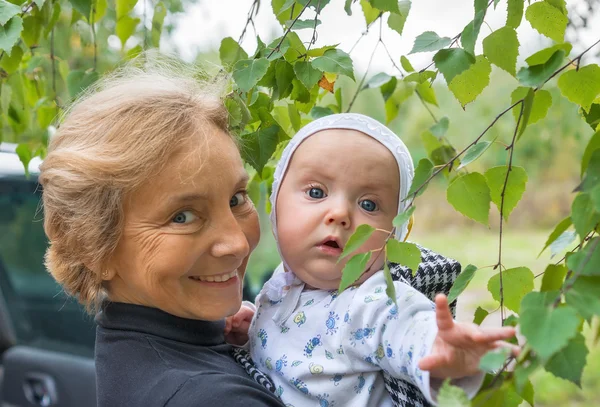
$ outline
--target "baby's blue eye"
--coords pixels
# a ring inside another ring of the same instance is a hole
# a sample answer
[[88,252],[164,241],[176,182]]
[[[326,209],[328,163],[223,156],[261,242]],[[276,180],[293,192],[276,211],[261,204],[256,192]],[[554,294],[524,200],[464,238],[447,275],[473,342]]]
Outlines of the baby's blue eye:
[[247,198],[245,193],[243,192],[237,192],[230,200],[230,204],[229,202],[230,207],[233,207],[237,206],[242,205],[247,202],[246,201]]
[[369,212],[373,212],[373,211],[377,210],[377,204],[370,200],[364,200],[360,202],[359,201],[359,205],[365,210]]
[[320,188],[319,188],[313,187],[315,188],[311,188],[308,192],[308,195],[312,198],[317,199],[321,199],[325,197],[325,195],[324,191]]
[[192,211],[183,211],[178,213],[173,217],[172,222],[174,223],[181,224],[185,224],[197,219],[197,218],[196,214],[195,216]]

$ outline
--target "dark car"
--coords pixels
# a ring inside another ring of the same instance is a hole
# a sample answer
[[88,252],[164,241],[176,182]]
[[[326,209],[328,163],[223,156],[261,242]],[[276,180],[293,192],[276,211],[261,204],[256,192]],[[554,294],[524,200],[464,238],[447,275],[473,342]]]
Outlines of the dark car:
[[37,182],[39,160],[33,160],[29,167],[30,176],[26,178],[23,166],[15,152],[16,145],[1,143],[0,148],[0,405],[13,407],[36,406],[92,407],[96,405],[94,364],[93,360],[95,329],[93,320],[76,301],[66,296],[44,267],[43,259],[47,243],[44,232],[40,199],[41,190]]

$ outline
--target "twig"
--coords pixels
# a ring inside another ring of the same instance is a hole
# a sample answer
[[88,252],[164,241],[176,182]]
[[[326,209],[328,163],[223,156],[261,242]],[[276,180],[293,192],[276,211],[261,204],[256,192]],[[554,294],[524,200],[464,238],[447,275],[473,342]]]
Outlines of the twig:
[[382,18],[383,13],[380,13],[378,17],[369,24],[364,32],[362,32],[360,37],[358,38],[354,44],[350,49],[348,53],[351,54],[360,41],[367,35],[369,34],[369,30],[372,25],[375,24],[376,21]]
[[143,2],[143,22],[142,24],[144,32],[143,48],[146,49],[148,45],[148,37],[147,20],[147,1],[149,0],[142,0]]
[[502,326],[504,325],[505,316],[504,311],[503,279],[502,276],[502,249],[503,227],[503,220],[505,195],[509,177],[512,167],[512,163],[516,139],[519,131],[520,124],[524,110],[524,101],[521,101],[520,111],[511,144],[508,147],[509,151],[509,161],[503,188],[501,194],[500,216],[499,235],[499,240],[498,263],[494,268],[499,268],[500,300],[500,306]]
[[571,61],[553,73],[543,84],[539,86],[534,90],[538,90],[549,81],[569,66],[574,62],[576,62],[578,67],[579,66],[579,62],[583,56],[585,54],[588,52],[594,47],[599,44],[600,44],[600,39],[597,41],[581,53],[575,58]]
[[294,25],[302,15],[303,13],[308,7],[311,4],[312,0],[309,0],[305,6],[303,8],[298,15],[292,22],[288,28],[286,30],[281,38],[281,39],[275,48],[273,48],[267,57],[267,59],[271,57],[274,52],[280,49],[280,47],[287,36],[293,27]]
[[346,113],[350,112],[358,95],[361,91],[365,80],[368,73],[375,54],[377,50],[378,46],[381,41],[381,24],[382,20],[380,18],[380,35],[379,40],[376,45],[370,57],[368,65],[366,70],[360,82],[346,111]]
[[50,46],[50,53],[52,73],[52,87],[54,95],[54,99],[56,107],[56,115],[58,115],[60,110],[59,111],[59,106],[57,90],[56,83],[56,74],[55,51],[55,28],[54,25],[51,31]]
[[306,52],[306,56],[308,57],[308,53],[313,45],[316,43],[317,37],[317,24],[318,18],[321,8],[321,0],[318,0],[316,14],[315,12],[313,31],[311,39]]
[[97,44],[95,26],[96,5],[97,1],[93,1],[92,4],[92,10],[90,18],[90,25],[92,33],[93,45],[93,66],[95,72],[97,69]]
[[259,1],[260,0],[254,0],[253,4],[252,4],[248,13],[247,21],[246,22],[242,32],[238,40],[238,45],[241,45],[241,41],[242,41],[247,30],[248,25],[253,21],[253,15],[255,12],[255,8],[256,8]]

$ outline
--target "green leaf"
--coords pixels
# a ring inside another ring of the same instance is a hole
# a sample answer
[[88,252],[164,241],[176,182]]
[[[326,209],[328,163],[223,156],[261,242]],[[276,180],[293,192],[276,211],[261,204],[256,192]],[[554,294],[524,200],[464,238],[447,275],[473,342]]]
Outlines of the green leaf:
[[307,50],[302,41],[299,37],[298,34],[292,31],[288,33],[287,37],[285,38],[284,43],[290,47],[285,51],[284,56],[285,60],[291,63],[295,62],[302,56],[307,54]]
[[585,110],[588,112],[593,102],[600,93],[600,66],[596,65],[588,65],[577,70],[571,70],[561,75],[558,80],[558,86],[562,94],[571,101],[581,106]]
[[591,138],[587,145],[582,158],[581,167],[581,176],[583,177],[588,167],[591,158],[593,153],[600,148],[600,131],[597,131]]
[[568,21],[568,18],[560,11],[545,1],[541,1],[532,4],[527,8],[526,15],[526,19],[530,22],[531,26],[541,34],[546,36],[561,44],[564,40],[564,36]]
[[575,310],[569,306],[564,306],[556,308],[552,306],[553,301],[559,294],[555,292],[531,292],[522,299],[520,316],[521,332],[525,337],[532,348],[542,360],[547,360],[557,352],[566,347],[570,339],[576,335],[580,321]]
[[278,99],[282,99],[287,97],[291,94],[293,87],[293,80],[295,76],[294,70],[291,64],[285,60],[279,59],[273,62],[274,66],[274,73],[275,85],[273,89],[272,97],[277,100]]
[[346,264],[343,270],[339,288],[339,292],[341,292],[358,280],[365,270],[367,264],[371,257],[372,254],[369,250],[369,252],[358,254],[350,258],[350,259]]
[[544,84],[557,69],[561,64],[564,58],[565,53],[561,50],[557,50],[546,63],[531,66],[527,68],[521,68],[517,74],[516,78],[518,79],[521,84],[531,87],[538,87]]
[[491,63],[483,56],[476,56],[476,62],[469,69],[456,76],[448,86],[456,98],[464,108],[465,105],[475,100],[480,93],[486,88],[489,83],[491,70]]
[[370,0],[372,6],[382,11],[398,12],[399,10],[398,5],[398,1],[396,0]]
[[389,261],[408,267],[412,272],[413,276],[415,275],[421,262],[421,252],[417,246],[414,243],[400,242],[394,239],[389,239],[386,244],[386,256]]
[[563,284],[566,275],[568,270],[566,266],[562,265],[549,264],[546,268],[544,272],[541,286],[540,291],[555,291],[560,290]]
[[466,151],[461,163],[457,169],[458,170],[473,162],[481,156],[487,149],[492,143],[488,141],[481,141],[470,147],[467,151]]
[[583,370],[586,364],[586,360],[588,352],[584,337],[581,333],[577,332],[573,338],[569,342],[567,346],[560,352],[555,355],[546,363],[545,368],[548,372],[552,373],[554,376],[568,380],[572,382],[581,388],[581,378]]
[[[582,191],[589,192],[596,188],[600,183],[600,150],[593,151],[589,160],[587,169],[582,182],[576,189],[578,191]],[[594,196],[591,197],[594,199]]]
[[510,349],[506,348],[500,348],[489,351],[480,359],[479,364],[479,369],[485,372],[489,373],[493,373],[501,369],[506,361],[510,353]]
[[433,125],[429,129],[433,135],[439,138],[443,137],[447,131],[449,126],[449,119],[446,117],[442,117],[440,120]]
[[392,77],[389,75],[385,73],[382,72],[377,74],[370,78],[368,82],[363,86],[363,89],[372,88],[377,88],[391,81]]
[[558,254],[564,251],[569,245],[575,241],[577,235],[575,231],[565,231],[550,245],[551,253],[551,258]]
[[558,237],[564,233],[572,224],[570,216],[564,219],[557,225],[553,231],[549,236],[543,248],[538,255],[538,258],[542,252],[558,239]]
[[[456,154],[456,150],[450,145],[445,144],[433,151],[430,155],[431,159],[435,165],[443,165],[449,162]],[[447,167],[444,171],[448,173]],[[456,161],[457,163],[460,161]]]
[[424,101],[433,105],[438,106],[438,104],[436,96],[433,88],[429,83],[425,82],[417,85],[415,89]]
[[437,52],[433,58],[435,65],[444,76],[447,82],[450,83],[454,77],[468,69],[472,65],[475,63],[475,57],[463,49],[459,48],[451,48],[449,49],[442,49]]
[[[315,23],[315,19],[308,19],[306,20],[296,20],[294,23],[294,20],[287,20],[284,25],[289,28],[290,26],[292,30],[313,29],[321,24],[321,20],[317,19],[316,22],[316,26]],[[293,22],[293,26],[292,28],[292,24]]]
[[411,8],[411,2],[406,0],[398,1],[398,11],[390,13],[389,17],[387,22],[389,27],[397,32],[402,36],[404,26]]
[[522,103],[519,108],[522,109],[522,116],[520,109],[519,114],[521,117],[519,123],[519,128],[516,140],[519,140],[526,128],[529,122],[529,120],[533,106],[535,92],[533,88],[530,88],[527,93]]
[[301,10],[301,7],[295,7],[294,14],[290,16],[290,9],[294,4],[295,0],[272,0],[271,5],[274,13],[279,22],[282,24],[291,17],[292,18],[296,18],[299,14]]
[[474,276],[476,271],[477,271],[477,267],[471,264],[469,264],[458,276],[455,281],[448,295],[448,303],[452,303],[466,288]]
[[[519,202],[525,190],[528,177],[524,167],[513,166],[509,175],[504,197],[504,207],[503,211],[504,219],[508,220],[509,215]],[[488,169],[485,173],[485,177],[490,190],[492,200],[500,210],[502,198],[501,195],[505,183],[508,166],[499,166]]]
[[518,407],[523,402],[523,398],[517,393],[510,382],[505,380],[503,384],[496,388],[481,391],[472,401],[472,406],[491,407]]
[[519,50],[519,43],[515,29],[507,26],[506,26],[495,31],[483,40],[483,46],[484,54],[490,62],[514,76],[516,75],[516,63]]
[[363,224],[358,226],[353,234],[351,235],[343,249],[342,253],[339,258],[338,262],[358,249],[369,239],[375,230],[371,225]]
[[396,305],[397,305],[396,298],[396,294],[394,282],[387,262],[384,262],[384,275],[386,282],[386,293],[389,298],[393,300]]
[[408,59],[404,56],[401,56],[400,60],[401,64],[401,65],[406,72],[414,72],[415,70]]
[[518,28],[521,23],[524,7],[524,0],[508,0],[507,9],[507,18],[506,25],[514,28]]
[[473,323],[478,325],[482,325],[481,324],[485,318],[489,315],[488,311],[478,306],[475,312],[474,317]]
[[579,276],[572,285],[571,289],[567,291],[565,295],[566,303],[576,309],[582,317],[589,321],[595,316],[600,314],[600,277],[596,276]]
[[574,226],[582,241],[586,236],[600,221],[600,213],[596,212],[594,203],[588,193],[581,193],[577,195],[572,204],[571,217]]
[[74,70],[68,73],[67,80],[67,87],[70,95],[73,99],[81,92],[98,80],[99,76],[97,72],[93,71]]
[[117,20],[116,27],[115,31],[117,36],[121,41],[122,47],[124,48],[127,41],[134,33],[137,26],[141,20],[138,18],[133,18],[127,15],[126,15]]
[[221,42],[219,50],[219,54],[221,63],[224,67],[228,68],[232,67],[240,60],[244,60],[248,59],[248,55],[238,43],[234,39],[230,37],[225,37]]
[[416,37],[413,47],[409,54],[423,52],[436,51],[446,47],[450,44],[452,40],[448,37],[439,37],[436,33],[431,31],[428,31],[423,33]]
[[266,57],[270,61],[279,60],[283,55],[287,53],[290,48],[290,37],[286,37],[284,38],[277,38],[273,41],[261,51],[260,57]]
[[403,226],[410,219],[414,212],[416,208],[415,206],[411,206],[409,209],[397,215],[393,220],[393,226],[397,228],[399,228]]
[[[423,158],[419,162],[415,170],[414,176],[412,182],[411,187],[407,195],[409,197],[413,195],[417,189],[421,187],[424,183],[432,174],[433,169],[433,165],[429,159]],[[426,187],[425,185],[418,193],[415,198],[420,195],[425,191]]]
[[383,84],[380,88],[384,101],[387,101],[394,93],[396,89],[398,82],[397,78],[395,77],[391,77],[391,78],[388,82]]
[[288,104],[288,111],[292,127],[296,132],[302,127],[301,118],[301,117],[296,107],[293,103],[289,103],[291,104]]
[[323,56],[317,58],[312,61],[312,66],[324,72],[342,74],[347,76],[354,80],[353,66],[352,61],[349,55],[343,51],[338,49],[332,49],[326,51]]
[[437,399],[438,405],[442,407],[470,407],[471,404],[466,394],[462,388],[456,386],[450,385],[450,379],[446,379],[443,383],[439,391]]
[[17,15],[13,17],[5,24],[0,27],[0,51],[3,51],[10,56],[14,45],[16,44],[20,36],[23,29],[23,21],[21,17]]
[[21,13],[21,8],[17,5],[10,3],[7,1],[2,0],[0,3],[0,26],[5,26],[12,17],[17,15]]
[[265,58],[261,58],[257,59],[252,59],[240,60],[234,65],[233,76],[234,80],[242,91],[246,92],[256,85],[261,78],[265,75],[269,67],[269,61]]
[[415,82],[420,84],[435,78],[437,74],[435,71],[431,71],[427,71],[419,72],[415,72],[408,75],[404,78],[405,83],[406,82]]
[[279,140],[279,132],[281,128],[276,123],[266,128],[260,128],[256,131],[242,136],[242,143],[243,147],[241,150],[243,159],[255,168],[259,174],[262,173],[264,167],[275,151]]
[[[524,384],[522,391],[519,392],[519,395],[532,406],[534,406],[534,389],[532,384],[530,380],[526,380],[528,381]],[[516,385],[515,383],[515,387],[517,387]]]
[[[528,124],[533,124],[546,117],[548,111],[553,101],[551,93],[545,90],[538,90],[533,97],[533,102],[529,119]],[[523,87],[518,87],[511,93],[511,104],[527,97],[528,93],[531,88]],[[516,105],[513,109],[513,115],[517,121],[520,113],[520,105]]]
[[477,172],[473,172],[456,178],[449,186],[447,192],[447,200],[457,211],[470,218],[487,226],[488,222],[490,205],[490,190],[483,175]]
[[29,145],[24,143],[17,145],[16,150],[15,150],[20,160],[24,167],[26,177],[29,177],[29,171],[28,167],[30,162],[33,157],[31,149]]
[[372,6],[369,1],[365,0],[361,0],[360,2],[367,27],[374,21],[378,18],[381,12]]
[[44,38],[48,38],[47,37],[50,33],[54,27],[60,16],[61,12],[61,6],[59,2],[54,2],[52,9],[52,13],[51,17],[48,22],[44,25]]
[[344,10],[345,10],[348,16],[351,16],[352,14],[351,6],[353,1],[354,0],[345,0]]
[[529,66],[542,64],[546,63],[552,56],[556,51],[561,50],[565,52],[565,57],[569,55],[569,54],[572,49],[572,45],[569,43],[564,43],[560,44],[556,44],[550,47],[541,50],[533,54],[525,60]]
[[167,13],[167,9],[162,1],[157,3],[154,9],[154,12],[152,20],[152,34],[151,32],[152,42],[153,46],[157,48],[160,46],[160,39],[162,32],[164,20]]
[[21,47],[16,44],[8,55],[6,52],[0,61],[0,67],[6,71],[9,75],[12,74],[18,70],[23,56],[23,51]]
[[317,119],[323,117],[334,114],[334,113],[331,109],[327,107],[316,106],[314,107],[313,107],[310,113],[310,114],[313,119]]
[[593,103],[588,112],[582,109],[580,111],[584,117],[587,123],[591,126],[594,131],[600,131],[600,103]]
[[310,62],[306,61],[299,61],[294,64],[294,71],[297,77],[304,85],[308,89],[310,89],[319,82],[323,75],[321,71],[313,67]]
[[[583,251],[579,251],[569,256],[568,257],[566,263],[569,269],[581,276],[600,276],[600,250],[598,247],[598,238],[593,238],[588,244]],[[590,250],[594,251],[590,254]]]
[[[504,304],[507,308],[519,314],[519,307],[524,296],[533,290],[534,286],[534,276],[530,269],[525,267],[518,267],[505,270],[502,273],[502,284],[503,288]],[[492,296],[496,301],[500,302],[500,272],[489,279],[487,287]]]
[[474,55],[474,51],[475,47],[482,23],[483,23],[486,11],[485,9],[475,13],[475,18],[470,23],[466,25],[461,34],[461,43],[464,49],[471,54]]
[[74,9],[78,11],[82,16],[87,19],[88,21],[90,16],[92,7],[92,0],[69,0]]

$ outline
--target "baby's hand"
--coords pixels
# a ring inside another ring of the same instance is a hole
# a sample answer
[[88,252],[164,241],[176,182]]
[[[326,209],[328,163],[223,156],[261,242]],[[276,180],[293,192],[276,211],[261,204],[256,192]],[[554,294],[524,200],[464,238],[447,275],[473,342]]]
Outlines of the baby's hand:
[[251,321],[254,315],[255,311],[251,308],[245,305],[242,305],[239,311],[234,315],[226,318],[226,323],[224,332],[225,334],[225,339],[227,343],[238,346],[243,346],[249,341],[248,332]]
[[483,328],[471,323],[455,323],[451,315],[446,296],[439,294],[436,298],[436,318],[439,331],[435,339],[431,353],[419,361],[419,368],[430,372],[431,377],[442,378],[458,378],[476,374],[479,370],[479,360],[490,350],[502,347],[510,348],[514,356],[518,356],[520,347],[502,341],[514,337],[515,329],[511,327]]

